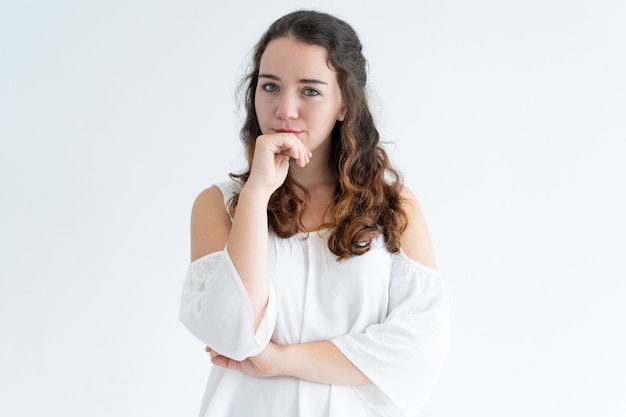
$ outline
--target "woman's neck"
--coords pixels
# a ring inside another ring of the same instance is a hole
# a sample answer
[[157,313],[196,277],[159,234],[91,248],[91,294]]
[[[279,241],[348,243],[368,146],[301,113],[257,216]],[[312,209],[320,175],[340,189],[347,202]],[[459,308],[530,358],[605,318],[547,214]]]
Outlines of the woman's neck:
[[[333,222],[332,213],[331,209],[333,205],[337,179],[335,172],[331,169],[329,158],[312,158],[309,164],[305,167],[298,167],[295,163],[290,166],[290,176],[303,187],[305,188],[308,193],[310,198],[307,207],[303,213],[302,222],[305,228],[309,231],[313,231],[317,230],[324,225]],[[304,198],[302,191],[297,188],[293,190],[300,198]]]
[[290,165],[290,169],[289,173],[291,177],[310,192],[315,192],[315,190],[322,188],[322,189],[331,187],[333,191],[337,182],[337,177],[335,171],[331,165],[330,156],[330,145],[331,143],[330,138],[327,142],[315,151],[308,164],[304,167],[300,167],[292,161]]
[[320,192],[324,192],[329,189],[331,193],[334,191],[337,181],[337,177],[327,161],[313,160],[305,167],[298,167],[295,163],[290,166],[289,174],[292,178],[309,192],[312,196]]

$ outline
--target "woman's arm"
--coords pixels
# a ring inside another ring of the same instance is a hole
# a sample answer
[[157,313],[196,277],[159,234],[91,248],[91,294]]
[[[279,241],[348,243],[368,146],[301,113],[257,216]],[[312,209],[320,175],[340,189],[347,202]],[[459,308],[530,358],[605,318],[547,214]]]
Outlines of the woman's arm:
[[226,248],[233,265],[248,295],[254,319],[254,331],[256,332],[265,314],[269,295],[270,287],[267,246],[268,240],[267,206],[270,196],[285,180],[289,166],[289,161],[292,157],[298,165],[303,166],[307,164],[311,155],[307,148],[293,134],[276,134],[258,137],[250,176],[240,193],[237,208],[232,224],[224,206],[224,199],[217,187],[212,187],[202,192],[194,202],[191,225],[191,257],[193,261],[203,256]]
[[254,330],[257,330],[266,310],[270,285],[268,259],[268,238],[267,205],[270,196],[244,186],[240,193],[237,207],[227,245],[227,251],[247,292],[250,302],[254,319]]
[[269,197],[263,193],[256,192],[244,186],[239,197],[237,209],[232,224],[224,205],[224,198],[217,187],[212,187],[204,191],[197,197],[192,210],[191,231],[191,260],[193,261],[205,255],[222,250],[226,247],[233,264],[248,294],[252,308],[254,319],[254,330],[256,331],[265,313],[269,292],[268,258],[267,249],[267,236],[268,232],[266,208]]
[[280,347],[281,353],[277,362],[277,371],[279,375],[291,376],[319,383],[343,385],[357,385],[370,384],[371,382],[355,365],[346,358],[332,342],[328,341],[297,344]]
[[257,377],[290,376],[318,383],[342,385],[357,385],[370,384],[371,382],[359,369],[342,354],[331,341],[321,341],[309,343],[280,346],[270,342],[263,352],[255,357],[251,357],[243,361],[236,361],[221,355],[207,347],[206,351],[211,354],[211,360],[214,365],[239,371]]
[[238,206],[232,223],[226,210],[223,197],[218,187],[212,187],[202,192],[194,202],[191,225],[191,263],[183,287],[179,317],[181,321],[198,339],[235,359],[242,360],[263,351],[271,336],[276,318],[276,308],[270,297],[272,291],[267,264],[267,203],[272,192],[282,184],[288,172],[290,159],[300,166],[306,166],[311,155],[307,148],[292,134],[278,134],[258,137],[251,173],[239,196]]
[[250,175],[240,194],[227,245],[227,251],[248,294],[252,308],[255,332],[261,322],[266,310],[270,288],[268,257],[268,236],[267,205],[273,192],[282,185],[287,175],[291,157],[299,166],[305,166],[309,161],[311,153],[294,134],[287,133],[260,136],[257,140]]
[[191,262],[182,290],[179,316],[180,320],[190,332],[205,344],[213,346],[232,358],[241,359],[258,354],[265,348],[272,334],[276,315],[275,305],[269,300],[260,322],[255,325],[249,296],[225,248],[229,238],[231,227],[231,221],[224,205],[224,197],[218,187],[211,187],[200,194],[194,202],[191,225]]

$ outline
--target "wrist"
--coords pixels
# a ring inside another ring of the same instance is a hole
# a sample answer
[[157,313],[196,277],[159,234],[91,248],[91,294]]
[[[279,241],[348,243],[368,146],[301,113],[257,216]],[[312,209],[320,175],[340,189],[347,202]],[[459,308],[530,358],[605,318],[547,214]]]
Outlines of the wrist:
[[240,192],[239,198],[240,202],[243,199],[248,201],[266,206],[270,198],[274,191],[275,190],[262,186],[260,186],[250,182],[247,182],[242,188]]
[[289,346],[274,345],[274,352],[271,369],[272,376],[291,376],[286,365],[287,361],[287,356],[289,352]]

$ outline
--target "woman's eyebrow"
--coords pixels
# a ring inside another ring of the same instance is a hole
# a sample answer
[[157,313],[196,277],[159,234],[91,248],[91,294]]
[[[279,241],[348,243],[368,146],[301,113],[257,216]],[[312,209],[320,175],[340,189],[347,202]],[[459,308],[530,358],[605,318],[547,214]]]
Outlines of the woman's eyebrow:
[[257,78],[266,78],[278,81],[280,81],[280,78],[274,75],[270,74],[259,74]]
[[299,83],[306,84],[320,84],[327,85],[327,83],[321,80],[315,79],[308,79],[304,78],[306,79],[301,79],[300,78]]
[[[317,84],[328,85],[328,83],[318,79],[305,78],[298,80],[298,83],[303,84]],[[277,81],[280,81],[280,78],[272,74],[267,74],[263,73],[258,75],[258,78],[265,78]]]

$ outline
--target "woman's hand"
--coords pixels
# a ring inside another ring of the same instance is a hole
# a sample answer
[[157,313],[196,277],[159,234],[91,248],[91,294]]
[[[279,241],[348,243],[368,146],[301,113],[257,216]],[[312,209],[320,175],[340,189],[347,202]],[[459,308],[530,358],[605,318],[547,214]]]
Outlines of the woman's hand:
[[205,351],[209,353],[213,364],[220,367],[236,370],[255,377],[271,377],[277,375],[274,365],[274,360],[279,351],[280,347],[272,342],[269,342],[265,349],[259,355],[252,357],[250,357],[242,361],[237,361],[221,355],[207,346]]
[[270,195],[278,188],[282,185],[286,178],[289,168],[289,160],[293,158],[298,166],[303,167],[308,164],[312,154],[306,146],[292,133],[275,133],[277,134],[263,135],[258,137],[256,141],[255,149],[250,176],[246,182],[246,186],[262,190]]

